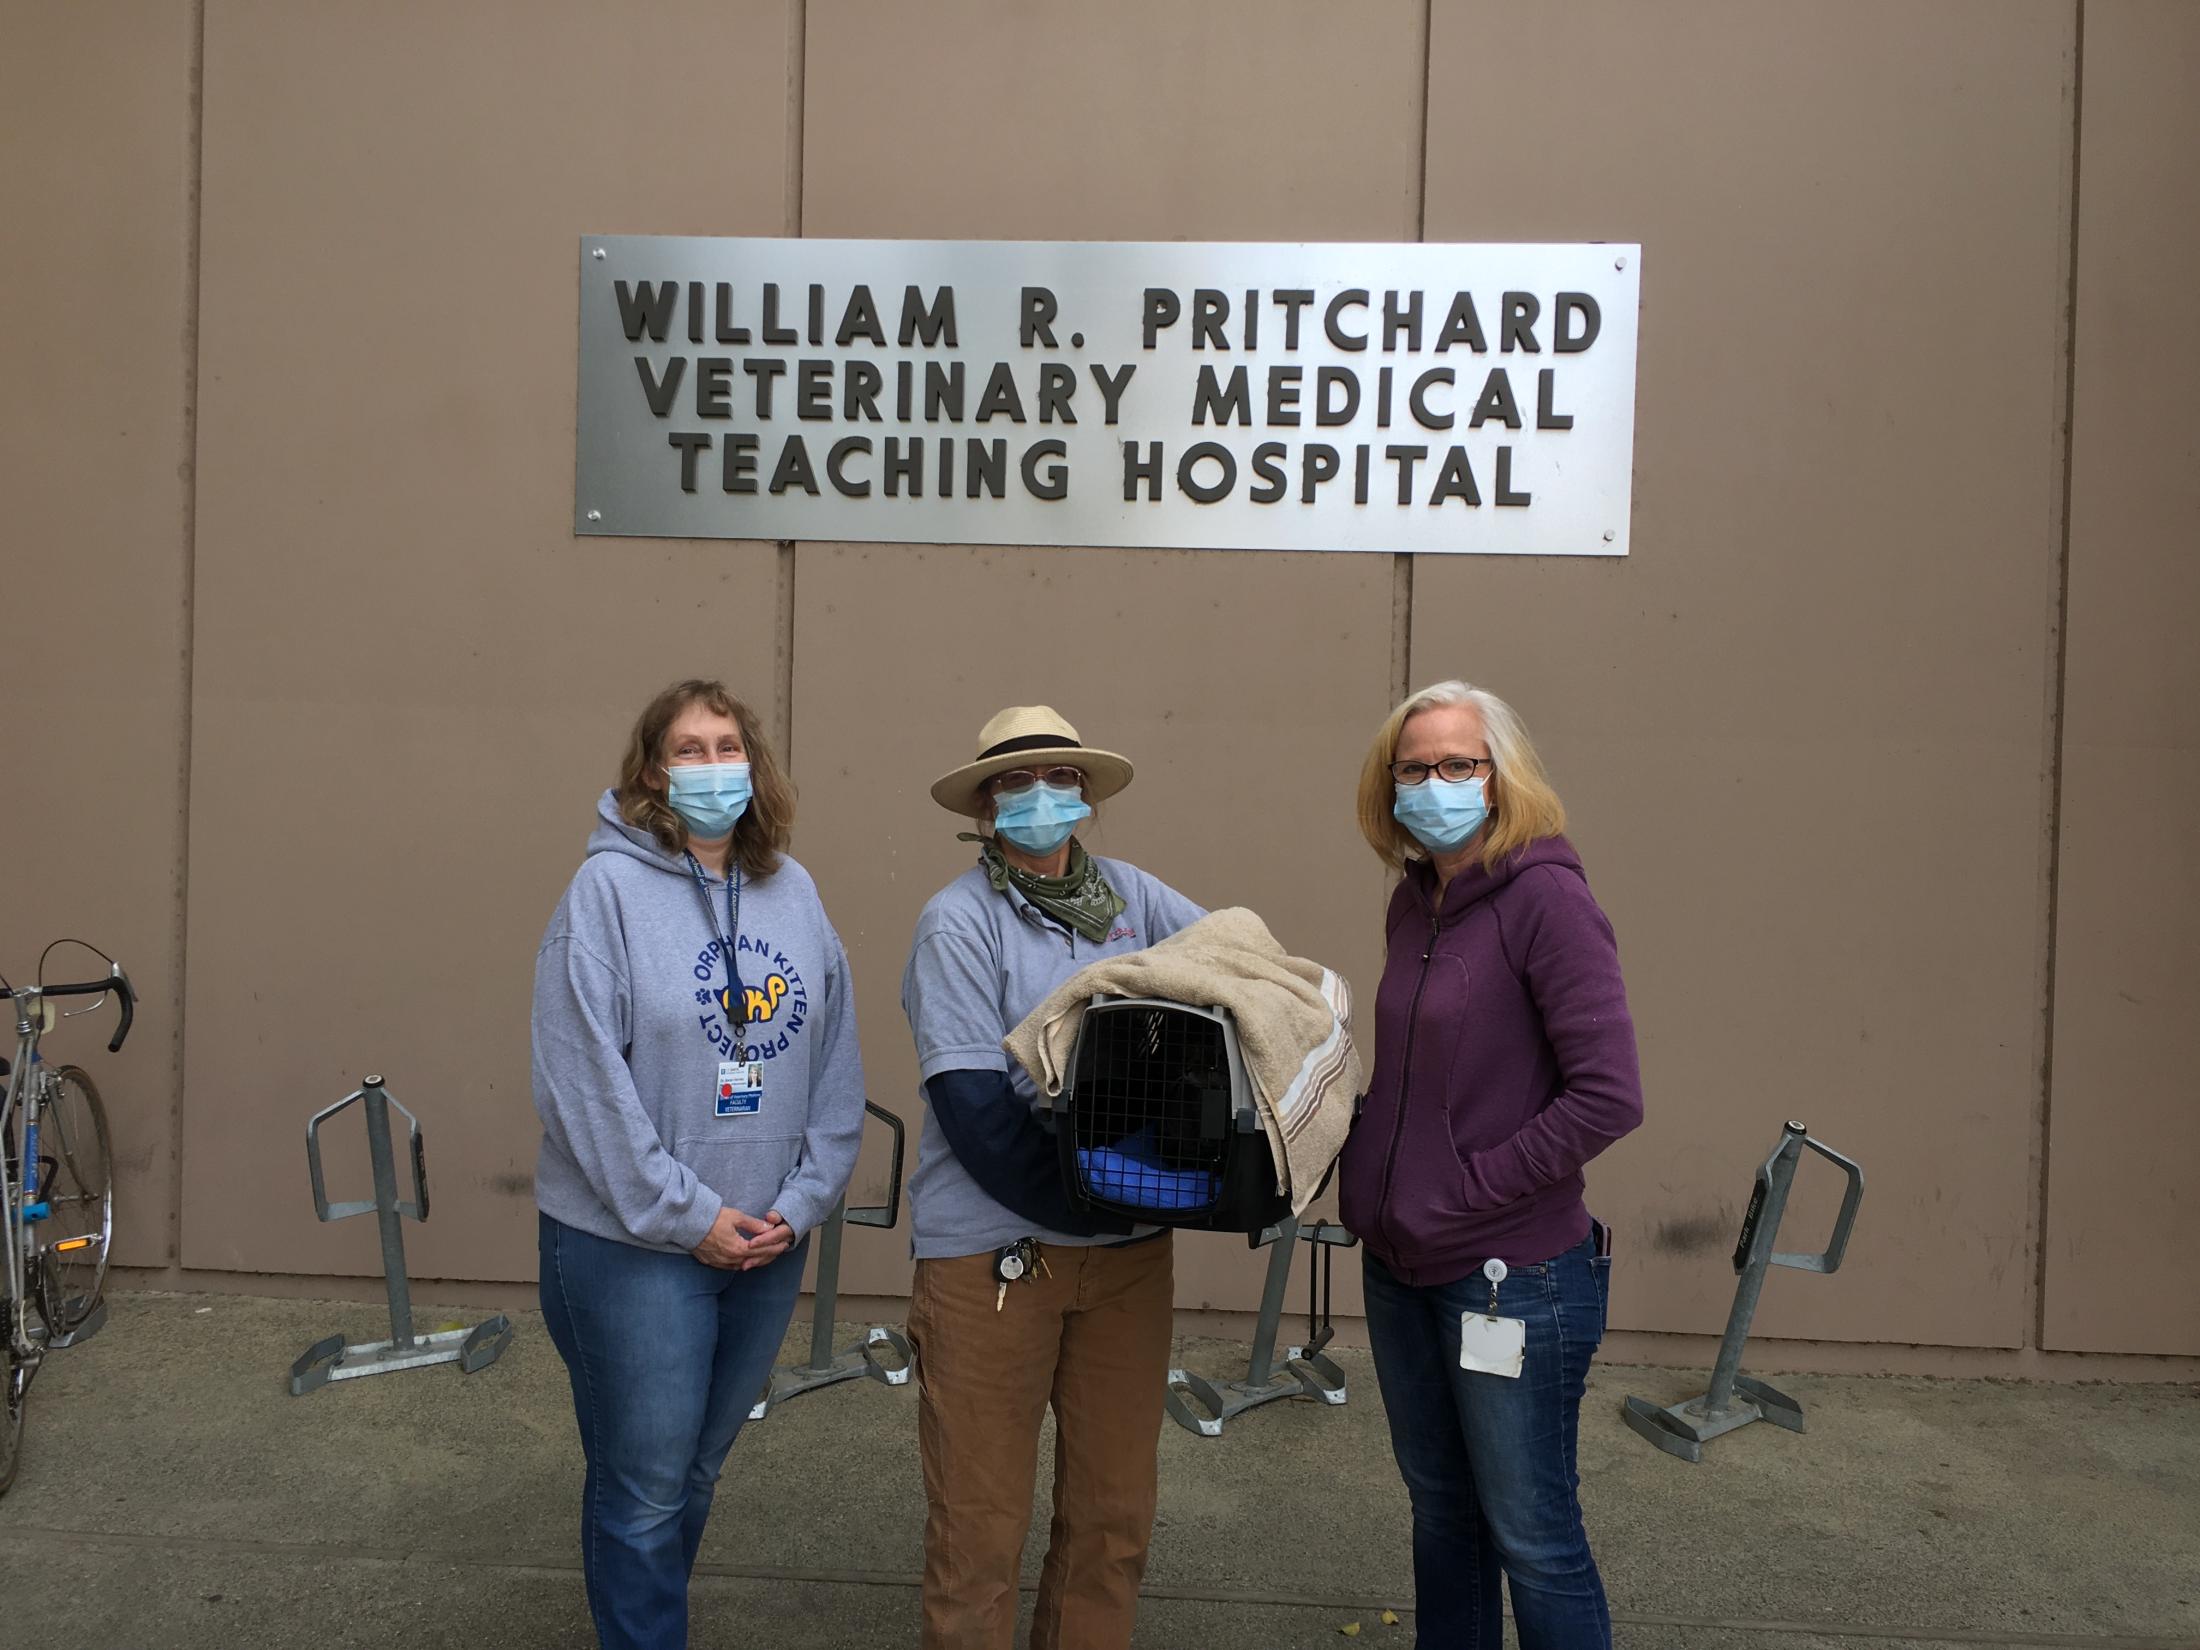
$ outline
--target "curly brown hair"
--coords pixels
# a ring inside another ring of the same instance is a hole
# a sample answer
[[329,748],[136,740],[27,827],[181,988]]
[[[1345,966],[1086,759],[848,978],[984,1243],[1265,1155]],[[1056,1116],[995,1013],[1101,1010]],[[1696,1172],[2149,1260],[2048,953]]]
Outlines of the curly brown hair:
[[628,824],[648,832],[668,853],[681,853],[687,848],[688,832],[684,821],[668,802],[663,748],[672,725],[689,707],[700,706],[736,722],[751,771],[752,797],[734,830],[731,857],[749,879],[762,880],[775,871],[790,842],[796,794],[755,714],[718,680],[689,679],[662,690],[645,708],[635,724],[624,755],[615,792],[620,815]]

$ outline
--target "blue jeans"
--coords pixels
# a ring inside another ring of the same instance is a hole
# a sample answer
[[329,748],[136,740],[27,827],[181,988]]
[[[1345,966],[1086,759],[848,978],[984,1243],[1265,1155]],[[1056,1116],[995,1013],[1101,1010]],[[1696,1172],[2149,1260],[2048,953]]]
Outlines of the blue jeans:
[[803,1272],[808,1238],[770,1265],[748,1272],[717,1270],[692,1258],[601,1238],[540,1216],[540,1295],[550,1336],[568,1369],[586,1462],[581,1531],[586,1590],[599,1641],[608,1650],[679,1650],[687,1644],[689,1579],[722,1465],[739,1428],[762,1391],[791,1318]]
[[1550,1261],[1512,1271],[1500,1287],[1498,1312],[1526,1323],[1526,1363],[1516,1380],[1459,1367],[1461,1312],[1487,1312],[1491,1287],[1479,1272],[1455,1283],[1425,1288],[1403,1284],[1370,1254],[1363,1261],[1368,1334],[1396,1457],[1412,1503],[1417,1650],[1499,1650],[1502,1640],[1500,1580],[1508,1581],[1521,1650],[1609,1650],[1611,1635],[1608,1607],[1580,1514],[1576,1460],[1579,1410],[1590,1361],[1603,1333],[1610,1259],[1596,1257],[1594,1238]]

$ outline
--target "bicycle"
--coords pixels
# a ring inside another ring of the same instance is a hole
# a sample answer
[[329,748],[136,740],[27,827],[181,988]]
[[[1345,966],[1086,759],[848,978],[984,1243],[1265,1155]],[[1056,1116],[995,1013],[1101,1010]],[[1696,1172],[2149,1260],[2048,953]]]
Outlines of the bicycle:
[[[112,1182],[109,1132],[103,1103],[89,1075],[76,1065],[48,1065],[40,1055],[40,1039],[63,1019],[100,1009],[110,991],[120,999],[120,1021],[107,1049],[119,1051],[133,1024],[136,993],[120,964],[83,941],[56,941],[40,956],[38,985],[17,989],[0,977],[0,993],[15,1009],[17,1050],[13,1063],[0,1059],[5,1092],[0,1102],[0,1339],[5,1341],[4,1388],[0,1388],[0,1495],[12,1487],[19,1465],[28,1389],[46,1354],[89,1338],[106,1319],[102,1296],[112,1235]],[[45,960],[60,944],[82,944],[109,965],[106,979],[71,984],[44,985]],[[87,1008],[63,1012],[59,998],[97,997]]]

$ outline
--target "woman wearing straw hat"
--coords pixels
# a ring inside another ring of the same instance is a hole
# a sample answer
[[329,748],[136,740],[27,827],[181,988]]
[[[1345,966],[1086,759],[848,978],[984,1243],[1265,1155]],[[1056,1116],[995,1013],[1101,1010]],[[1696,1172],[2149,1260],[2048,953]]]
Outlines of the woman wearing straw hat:
[[1197,905],[1133,865],[1090,855],[1074,834],[1096,803],[1128,786],[1134,770],[1124,757],[1090,747],[1048,706],[1003,709],[979,732],[977,757],[938,780],[930,794],[946,810],[990,825],[974,865],[931,899],[920,916],[903,982],[903,1005],[914,1034],[928,1112],[910,1192],[916,1272],[908,1328],[920,1381],[920,1441],[927,1502],[922,1644],[929,1650],[1008,1650],[1015,1629],[1041,1422],[1051,1403],[1057,1423],[1053,1519],[1031,1636],[1032,1650],[1104,1650],[1128,1646],[1155,1508],[1156,1456],[1172,1331],[1172,1256],[1169,1235],[1101,1221],[1072,1207],[1028,1075],[1002,1052],[1002,1038],[1069,976],[1101,958],[1145,948],[1205,915]]

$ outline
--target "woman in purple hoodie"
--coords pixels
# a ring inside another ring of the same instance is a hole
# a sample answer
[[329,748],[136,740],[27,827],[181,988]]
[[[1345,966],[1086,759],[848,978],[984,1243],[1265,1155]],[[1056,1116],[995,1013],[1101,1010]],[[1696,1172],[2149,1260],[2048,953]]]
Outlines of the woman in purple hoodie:
[[1583,1165],[1642,1119],[1636,1046],[1612,931],[1563,832],[1564,812],[1515,712],[1495,695],[1449,680],[1408,697],[1379,729],[1359,782],[1362,833],[1387,865],[1404,873],[1390,900],[1371,1092],[1342,1156],[1341,1216],[1364,1243],[1367,1324],[1397,1461],[1412,1500],[1418,1646],[1497,1648],[1501,1643],[1501,1580],[1509,1582],[1521,1650],[1605,1650],[1611,1643],[1608,1609],[1579,1508],[1575,1441],[1587,1370],[1603,1332],[1609,1273],[1609,1236],[1584,1205]]

